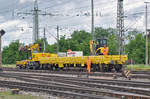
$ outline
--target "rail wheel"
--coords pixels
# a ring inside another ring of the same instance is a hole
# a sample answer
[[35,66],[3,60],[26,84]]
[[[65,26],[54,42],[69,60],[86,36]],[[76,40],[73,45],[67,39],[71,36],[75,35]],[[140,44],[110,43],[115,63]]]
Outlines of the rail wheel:
[[48,68],[51,72],[53,69],[53,65],[49,64],[48,63]]
[[118,64],[114,66],[115,70],[118,72],[120,72],[122,69],[122,64]]
[[113,68],[113,66],[114,65],[110,64],[108,66],[108,72],[111,72]]
[[33,66],[33,70],[36,70],[36,68],[37,67]]
[[105,64],[99,64],[100,70],[100,72],[105,72],[106,71],[105,68]]
[[18,69],[20,69],[20,66],[18,65],[15,67]]
[[52,69],[53,71],[57,71],[57,70],[56,66],[53,66]]
[[26,66],[22,66],[22,69],[26,69]]
[[39,62],[30,62],[29,66],[30,68],[31,69],[36,70],[40,68]]
[[100,71],[100,67],[99,64],[93,64],[93,71],[95,72],[99,72]]
[[19,69],[23,69],[23,66],[21,65],[20,64]]
[[26,66],[26,69],[31,69],[31,67],[28,63]]
[[48,70],[48,65],[47,64],[43,64],[43,68],[44,70]]

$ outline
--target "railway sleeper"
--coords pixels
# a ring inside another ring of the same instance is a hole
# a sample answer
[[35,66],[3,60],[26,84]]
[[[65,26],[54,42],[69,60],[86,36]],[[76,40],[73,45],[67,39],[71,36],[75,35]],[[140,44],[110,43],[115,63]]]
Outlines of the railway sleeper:
[[[146,98],[144,99],[149,99],[150,98]],[[139,98],[134,98],[137,99]],[[134,99],[133,97],[132,99]],[[143,99],[145,98],[141,98]],[[85,84],[84,83],[84,85],[85,85]]]
[[60,94],[62,95],[67,94],[67,96],[74,96],[74,98],[79,97],[81,98],[79,99],[117,99],[115,98],[110,98],[108,97],[106,98],[102,96],[93,95],[87,94],[82,94],[70,92],[66,91],[68,92],[63,91],[53,90],[49,90],[41,88],[37,88],[32,86],[33,87],[21,86],[9,84],[5,84],[3,83],[4,86],[3,86],[0,84],[2,87],[15,88],[20,88],[18,89],[27,91],[36,92],[45,92],[49,94],[51,94],[57,96]]

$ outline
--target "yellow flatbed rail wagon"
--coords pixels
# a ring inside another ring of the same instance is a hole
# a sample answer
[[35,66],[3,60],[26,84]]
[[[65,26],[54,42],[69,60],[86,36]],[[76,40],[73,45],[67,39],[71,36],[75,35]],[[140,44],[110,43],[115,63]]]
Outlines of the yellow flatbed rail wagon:
[[92,71],[111,71],[113,69],[117,70],[115,71],[119,71],[121,70],[123,65],[127,63],[128,57],[127,55],[110,55],[90,56],[71,57],[59,57],[55,54],[45,53],[33,53],[32,58],[33,59],[22,61],[17,61],[16,64],[17,67],[27,69],[25,68],[32,69],[43,69],[56,70],[72,68],[72,67],[75,68],[77,67],[82,68],[87,68],[87,62],[89,58],[91,61],[91,67]]

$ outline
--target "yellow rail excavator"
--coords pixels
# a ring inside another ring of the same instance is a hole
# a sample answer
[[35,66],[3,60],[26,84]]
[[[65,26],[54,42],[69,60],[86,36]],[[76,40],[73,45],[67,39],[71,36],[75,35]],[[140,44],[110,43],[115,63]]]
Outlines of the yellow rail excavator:
[[16,63],[17,68],[24,69],[48,69],[48,67],[47,66],[41,67],[40,66],[39,59],[42,57],[46,58],[49,57],[57,57],[57,54],[47,53],[45,53],[41,52],[41,45],[36,43],[34,44],[30,44],[29,46],[25,45],[27,46],[21,46],[19,47],[19,51],[25,51],[27,55],[26,58],[26,60],[18,61]]
[[92,54],[94,52],[93,47],[93,46],[95,47],[95,51],[96,55],[86,56],[68,57],[58,57],[57,54],[49,53],[44,53],[40,52],[40,48],[41,49],[39,44],[35,44],[27,46],[21,47],[20,46],[20,50],[28,51],[26,52],[29,53],[27,59],[22,61],[18,61],[16,62],[16,66],[21,69],[40,69],[53,70],[68,69],[69,71],[69,68],[85,68],[89,67],[87,65],[88,60],[90,60],[91,71],[98,71],[109,72],[113,69],[117,70],[115,71],[120,71],[122,68],[123,64],[127,63],[128,57],[127,55],[108,55],[109,51],[108,50],[107,43],[107,39],[98,39],[95,41],[90,41],[90,50]]
[[31,46],[31,43],[28,47],[27,45],[25,46],[20,46],[18,50],[21,51],[25,51],[27,54],[27,59],[31,58],[31,54],[33,53],[37,53],[40,52],[41,48],[39,44],[32,44]]

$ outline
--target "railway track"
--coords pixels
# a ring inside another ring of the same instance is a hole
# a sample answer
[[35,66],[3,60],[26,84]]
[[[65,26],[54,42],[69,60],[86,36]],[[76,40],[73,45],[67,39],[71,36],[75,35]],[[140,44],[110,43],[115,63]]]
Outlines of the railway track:
[[[56,96],[60,97],[64,97],[70,99],[118,99],[116,98],[112,98],[99,95],[94,95],[89,93],[91,92],[84,93],[81,91],[79,90],[81,89],[76,88],[76,91],[78,91],[78,94],[77,92],[73,92],[74,89],[71,86],[70,91],[72,92],[67,91],[69,90],[65,91],[65,90],[69,88],[63,87],[62,86],[60,90],[60,88],[58,85],[57,89],[53,89],[55,88],[53,87],[54,88],[50,87],[50,85],[40,84],[22,83],[20,82],[4,81],[1,81],[0,79],[0,85],[1,87],[14,88],[19,88],[21,90],[33,92],[42,92]],[[58,88],[59,87],[59,90]]]
[[[94,79],[90,78],[90,80],[85,78],[79,78],[76,76],[74,76],[74,79],[72,76],[68,77],[67,75],[67,77],[63,75],[58,75],[44,74],[40,74],[34,73],[36,74],[28,73],[3,73],[5,72],[1,73],[1,74],[5,74],[18,76],[25,77],[36,78],[46,80],[50,80],[54,78],[63,79],[69,79],[80,80],[96,83],[107,83],[105,82],[111,83],[116,82],[114,84],[124,83],[123,84],[123,85],[127,85],[128,86],[133,85],[131,86],[136,87],[138,83],[138,87],[141,83],[141,87],[148,88],[146,87],[150,87],[150,83],[149,82],[135,81],[121,80],[117,80],[103,79]],[[148,84],[144,86],[143,85],[143,84]],[[32,77],[33,76],[35,77]],[[128,84],[129,83],[131,84]]]
[[[79,71],[81,72],[77,71],[56,71],[42,70],[28,70],[24,69],[10,68],[3,68],[2,67],[3,71],[7,71],[22,72],[27,72],[40,73],[44,73],[59,74],[65,74],[69,75],[67,74],[72,75],[87,75],[87,74],[87,72],[83,71],[84,72]],[[130,76],[131,78],[136,79],[146,79],[150,80],[150,75],[149,77],[150,73],[149,71],[140,71],[142,72],[138,71],[132,71],[132,74]],[[90,72],[92,73],[88,74],[90,76],[100,76],[111,77],[115,74],[113,73],[96,72]],[[116,73],[117,78],[118,77],[122,77],[122,74],[120,73]]]
[[[75,88],[79,88],[80,90],[81,91],[85,93],[90,92],[96,93],[96,95],[98,94],[110,96],[115,96],[120,97],[125,96],[126,98],[127,99],[150,99],[150,90],[144,90],[141,88],[140,89],[136,88],[126,88],[122,86],[124,86],[129,85],[131,87],[135,87],[135,84],[137,87],[142,87],[142,82],[135,82],[135,81],[130,84],[131,82],[127,81],[111,80],[105,80],[87,79],[83,79],[67,77],[60,77],[56,76],[52,77],[53,76],[45,77],[47,75],[41,75],[39,78],[39,75],[32,75],[32,76],[29,74],[14,74],[4,73],[0,75],[1,76],[6,77],[10,77],[18,79],[32,83],[44,84],[48,84],[50,88],[50,84],[53,85],[53,89],[61,89],[60,84],[61,86],[65,84],[65,89],[71,91],[69,90],[79,91]],[[103,91],[97,90],[101,88],[110,89],[112,90],[110,91]],[[150,87],[148,83],[148,81],[145,85],[145,89],[147,86],[148,88]],[[137,94],[143,94],[143,96],[139,95]],[[119,85],[119,86],[113,86],[115,85]],[[96,88],[97,89],[92,89],[92,88]],[[108,85],[112,84],[111,85],[111,86]],[[72,89],[68,89],[70,88],[72,88]],[[120,86],[122,87],[118,87]],[[69,85],[69,88],[68,87]]]
[[134,75],[135,74],[146,74],[150,75],[150,71],[132,71]]

